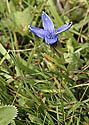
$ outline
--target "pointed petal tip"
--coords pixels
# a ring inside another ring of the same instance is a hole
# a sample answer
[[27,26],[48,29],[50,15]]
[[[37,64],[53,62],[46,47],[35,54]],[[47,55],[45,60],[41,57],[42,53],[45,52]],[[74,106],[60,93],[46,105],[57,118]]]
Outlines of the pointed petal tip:
[[69,23],[74,23],[72,21]]
[[43,10],[42,15],[46,14]]
[[32,30],[33,26],[29,25],[28,24],[28,29],[31,30]]
[[71,25],[74,23],[72,21],[68,23]]
[[28,25],[28,29],[32,28],[30,27],[32,26]]

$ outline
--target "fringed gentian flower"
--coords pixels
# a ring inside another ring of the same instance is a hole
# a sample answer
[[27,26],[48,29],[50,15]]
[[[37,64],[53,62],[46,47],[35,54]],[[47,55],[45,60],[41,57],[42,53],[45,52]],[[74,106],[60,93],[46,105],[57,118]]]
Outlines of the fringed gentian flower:
[[44,12],[43,11],[42,18],[42,19],[44,30],[43,29],[37,28],[33,26],[28,25],[28,28],[36,35],[40,37],[45,39],[45,43],[51,45],[57,44],[58,40],[58,34],[62,33],[60,32],[65,32],[67,30],[71,27],[73,23],[71,22],[69,22],[67,26],[66,24],[62,26],[57,30],[54,30],[54,25],[52,21],[48,15]]

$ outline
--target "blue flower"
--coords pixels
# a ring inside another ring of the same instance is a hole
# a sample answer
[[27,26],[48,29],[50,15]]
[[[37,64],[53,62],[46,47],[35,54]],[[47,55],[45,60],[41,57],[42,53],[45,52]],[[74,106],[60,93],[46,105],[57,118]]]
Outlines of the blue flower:
[[44,30],[39,28],[37,28],[33,26],[28,25],[28,28],[36,35],[40,37],[45,39],[45,43],[48,44],[53,45],[58,42],[58,33],[59,35],[62,31],[63,32],[67,30],[71,27],[73,23],[71,22],[69,22],[67,26],[66,24],[62,26],[57,30],[54,30],[54,25],[52,21],[48,15],[44,12],[43,11],[42,18]]

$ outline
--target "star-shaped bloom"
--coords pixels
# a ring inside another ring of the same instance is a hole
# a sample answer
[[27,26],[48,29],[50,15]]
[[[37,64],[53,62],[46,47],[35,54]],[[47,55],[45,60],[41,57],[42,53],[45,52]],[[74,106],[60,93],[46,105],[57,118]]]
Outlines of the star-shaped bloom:
[[66,26],[66,24],[62,26],[57,30],[54,30],[54,25],[52,21],[48,15],[44,12],[43,12],[42,16],[42,20],[44,29],[37,28],[33,26],[28,25],[28,28],[36,35],[40,37],[45,39],[45,43],[51,45],[53,45],[58,42],[58,34],[62,33],[60,32],[65,32],[67,30],[71,27],[73,23],[71,22],[69,22]]

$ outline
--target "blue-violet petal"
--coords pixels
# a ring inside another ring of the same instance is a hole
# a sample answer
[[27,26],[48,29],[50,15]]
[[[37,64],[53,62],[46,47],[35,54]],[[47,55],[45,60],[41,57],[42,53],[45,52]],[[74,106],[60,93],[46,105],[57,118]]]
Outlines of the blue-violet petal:
[[42,19],[44,30],[51,32],[55,31],[54,30],[54,25],[52,21],[48,15],[44,12],[43,11],[42,18]]
[[36,35],[42,38],[45,38],[45,31],[43,29],[37,28],[33,26],[28,25],[28,28]]
[[66,24],[62,26],[57,30],[56,29],[56,34],[58,34],[67,30],[72,26],[73,22],[69,22],[67,26]]

